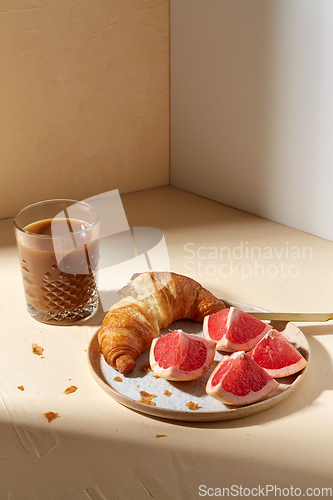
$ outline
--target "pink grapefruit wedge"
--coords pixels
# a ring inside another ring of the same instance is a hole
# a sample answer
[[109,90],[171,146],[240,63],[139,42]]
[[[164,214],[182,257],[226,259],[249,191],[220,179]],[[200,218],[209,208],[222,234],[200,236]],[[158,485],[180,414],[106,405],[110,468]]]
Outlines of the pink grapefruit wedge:
[[237,308],[232,307],[204,317],[203,330],[204,338],[213,340],[217,342],[216,349],[232,352],[239,351],[248,351],[254,347],[272,327],[264,322]]
[[175,330],[154,339],[151,345],[149,358],[151,369],[160,377],[171,380],[187,381],[197,379],[209,370],[215,356],[215,348],[216,342],[209,339],[205,339],[194,334],[190,334],[186,333],[181,330]]
[[263,368],[273,377],[284,377],[296,373],[301,370],[307,365],[307,361],[291,343],[286,339],[282,333],[274,329],[267,333],[259,342],[248,354]]
[[225,355],[216,367],[210,376],[206,385],[206,391],[209,395],[226,404],[239,405],[244,405],[256,402],[263,399],[278,387],[279,383],[274,379],[247,354],[243,350],[229,355]]

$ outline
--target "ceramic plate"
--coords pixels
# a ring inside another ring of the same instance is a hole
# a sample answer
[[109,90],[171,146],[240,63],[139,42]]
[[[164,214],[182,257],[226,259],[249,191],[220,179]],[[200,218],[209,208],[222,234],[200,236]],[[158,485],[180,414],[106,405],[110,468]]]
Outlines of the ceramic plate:
[[[278,388],[262,401],[239,407],[223,404],[205,393],[205,386],[210,374],[223,355],[217,352],[212,367],[205,375],[193,381],[181,382],[174,382],[159,378],[149,369],[149,349],[142,353],[136,361],[136,368],[130,373],[124,376],[106,364],[99,350],[96,333],[91,341],[89,348],[89,362],[93,376],[98,384],[112,397],[118,402],[127,407],[145,414],[168,419],[186,421],[215,421],[239,418],[257,413],[270,408],[290,396],[303,379],[309,365],[300,372],[291,376],[278,379],[279,383]],[[310,362],[310,349],[306,338],[299,328],[293,323],[288,323],[277,327],[286,337],[301,353]],[[185,320],[180,320],[171,324],[167,329],[161,330],[161,334],[174,329],[182,329],[187,332],[202,335],[202,323]],[[224,301],[227,307],[232,305],[246,311],[263,311],[256,307],[238,303]]]

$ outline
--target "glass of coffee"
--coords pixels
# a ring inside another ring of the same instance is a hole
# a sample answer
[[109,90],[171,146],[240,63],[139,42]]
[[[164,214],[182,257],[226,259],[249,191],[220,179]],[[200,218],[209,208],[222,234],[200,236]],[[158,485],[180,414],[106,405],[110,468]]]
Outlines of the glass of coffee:
[[44,323],[60,325],[68,325],[79,320],[90,317],[98,308],[98,278],[100,219],[98,211],[87,203],[68,199],[55,199],[40,202],[27,206],[18,212],[14,218],[14,225],[26,300],[28,311],[33,318]]

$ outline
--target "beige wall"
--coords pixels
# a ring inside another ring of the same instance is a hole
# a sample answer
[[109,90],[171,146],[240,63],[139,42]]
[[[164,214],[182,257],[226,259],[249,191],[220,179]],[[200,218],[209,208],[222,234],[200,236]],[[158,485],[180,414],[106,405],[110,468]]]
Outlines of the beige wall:
[[333,182],[333,67],[332,63],[333,41],[333,2],[328,0],[171,0],[171,150],[171,183],[176,186],[232,206],[328,239],[333,240],[333,225],[331,221],[333,210],[332,186]]
[[107,2],[100,0],[2,0],[0,6],[0,102],[0,218],[11,216],[21,207],[37,200],[55,197],[70,197],[81,199],[116,188],[122,193],[169,184],[169,3],[163,0],[114,0]]

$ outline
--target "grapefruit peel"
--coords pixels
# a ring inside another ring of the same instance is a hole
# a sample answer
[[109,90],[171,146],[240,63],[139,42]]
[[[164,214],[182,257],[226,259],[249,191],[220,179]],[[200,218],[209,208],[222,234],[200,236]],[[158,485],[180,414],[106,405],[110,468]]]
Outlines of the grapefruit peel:
[[180,330],[175,330],[154,339],[151,345],[149,356],[149,360],[151,368],[155,374],[162,378],[174,381],[188,381],[196,379],[200,377],[206,373],[212,365],[215,355],[216,342],[210,339],[206,339],[195,334],[190,334]]
[[225,355],[213,371],[208,380],[206,386],[206,393],[225,404],[234,405],[245,405],[257,402],[265,398],[279,386],[279,383],[273,378],[262,368],[244,351],[239,351],[229,355]]
[[282,333],[274,329],[273,329],[265,335],[248,354],[252,358],[274,378],[285,377],[296,373],[303,369],[309,363],[301,354],[286,338]]
[[231,307],[205,317],[203,323],[203,334],[205,339],[211,339],[216,341],[216,349],[228,352],[245,351],[250,351],[265,335],[272,327],[268,324],[235,307]]

